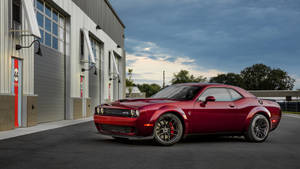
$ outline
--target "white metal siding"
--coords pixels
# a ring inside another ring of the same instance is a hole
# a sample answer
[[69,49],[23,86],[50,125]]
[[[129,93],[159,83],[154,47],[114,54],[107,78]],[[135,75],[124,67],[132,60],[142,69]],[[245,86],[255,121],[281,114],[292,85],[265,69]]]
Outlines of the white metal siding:
[[[103,42],[102,59],[99,66],[101,71],[101,101],[106,101],[108,98],[109,92],[111,97],[113,97],[113,88],[108,90],[109,83],[113,83],[109,79],[110,77],[108,71],[108,52],[113,51],[122,57],[121,61],[124,66],[120,72],[125,72],[125,57],[122,49],[117,47],[118,44],[107,34],[102,30],[96,30],[97,24],[91,19],[71,0],[52,0],[56,5],[68,15],[67,19],[69,24],[66,25],[67,32],[69,30],[70,34],[66,36],[66,57],[68,60],[66,81],[68,82],[67,90],[71,94],[67,95],[67,99],[76,98],[80,98],[80,75],[84,75],[85,79],[84,84],[86,89],[84,91],[84,99],[89,96],[88,90],[89,72],[82,73],[83,63],[80,62],[80,29],[86,29],[99,40]],[[15,51],[15,44],[20,42],[13,41],[9,31],[9,4],[12,0],[0,0],[0,94],[11,94],[11,56],[19,57],[23,59],[23,88],[24,94],[28,95],[39,94],[34,91],[34,63],[35,57],[41,57],[34,55],[34,47],[27,49],[22,49],[19,51]],[[26,37],[19,43],[24,46],[28,45],[33,41],[33,37]],[[109,20],[104,20],[103,23],[108,28],[117,25]],[[27,30],[27,22],[24,16],[23,19],[23,30]],[[121,73],[122,77],[122,85],[119,86],[124,86],[125,73]],[[105,11],[105,15],[109,15],[110,11]],[[87,68],[89,64],[85,63],[84,67]]]
[[[16,43],[20,44],[24,46],[29,45],[33,41],[33,37],[25,37],[18,42],[12,39],[11,33],[9,33],[9,9],[11,0],[0,0],[0,18],[1,16],[0,23],[0,94],[12,94],[11,91],[11,56],[18,57],[24,59],[23,62],[24,65],[23,70],[23,90],[24,94],[29,95],[33,95],[34,93],[34,55],[34,51],[33,47],[28,49],[22,49],[19,51],[15,51],[15,47]],[[27,19],[24,17],[22,19],[22,30],[28,30]],[[24,15],[24,10],[22,10],[23,14]]]

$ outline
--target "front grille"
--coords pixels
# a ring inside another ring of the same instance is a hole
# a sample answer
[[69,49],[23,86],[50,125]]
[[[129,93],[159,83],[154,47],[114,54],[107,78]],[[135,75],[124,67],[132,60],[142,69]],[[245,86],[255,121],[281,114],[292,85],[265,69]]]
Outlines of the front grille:
[[103,131],[105,131],[117,133],[134,133],[135,130],[134,127],[124,126],[108,125],[105,125],[104,124],[100,125],[100,126]]
[[106,116],[111,116],[126,117],[131,117],[131,110],[129,109],[117,109],[105,108],[103,109],[104,111],[103,115]]

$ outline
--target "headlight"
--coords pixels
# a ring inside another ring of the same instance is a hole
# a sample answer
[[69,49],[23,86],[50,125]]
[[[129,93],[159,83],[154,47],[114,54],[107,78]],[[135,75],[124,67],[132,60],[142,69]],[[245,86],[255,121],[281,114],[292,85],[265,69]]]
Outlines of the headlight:
[[95,114],[101,115],[102,114],[103,115],[104,113],[104,109],[99,107],[99,106],[95,108]]
[[100,113],[100,109],[101,108],[97,107],[95,109],[95,114],[99,114]]
[[140,113],[138,110],[131,110],[131,116],[134,117],[139,117]]

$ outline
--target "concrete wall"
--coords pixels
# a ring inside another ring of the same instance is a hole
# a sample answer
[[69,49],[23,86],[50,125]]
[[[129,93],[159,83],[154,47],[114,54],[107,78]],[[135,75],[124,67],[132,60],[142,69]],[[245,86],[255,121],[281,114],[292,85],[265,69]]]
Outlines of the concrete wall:
[[286,96],[295,97],[300,97],[300,91],[284,90],[258,90],[254,91],[249,91],[249,92],[258,97],[288,97]]
[[14,110],[15,112],[14,105],[14,96],[6,96],[0,95],[0,131],[9,130],[14,128]]

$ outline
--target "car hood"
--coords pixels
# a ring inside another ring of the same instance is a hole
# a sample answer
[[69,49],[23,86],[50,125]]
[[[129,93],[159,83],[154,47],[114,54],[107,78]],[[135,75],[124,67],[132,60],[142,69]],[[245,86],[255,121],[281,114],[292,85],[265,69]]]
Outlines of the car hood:
[[166,99],[153,99],[150,98],[146,99],[125,99],[114,102],[106,106],[110,106],[126,108],[137,109],[141,108],[145,106],[158,104],[169,103],[177,102],[176,100]]

